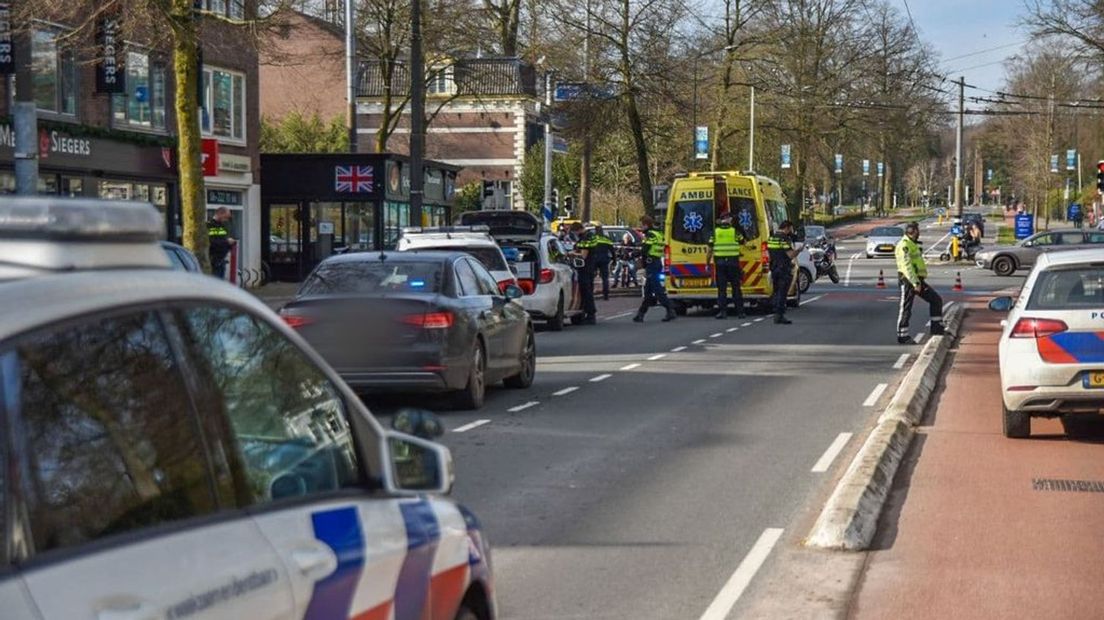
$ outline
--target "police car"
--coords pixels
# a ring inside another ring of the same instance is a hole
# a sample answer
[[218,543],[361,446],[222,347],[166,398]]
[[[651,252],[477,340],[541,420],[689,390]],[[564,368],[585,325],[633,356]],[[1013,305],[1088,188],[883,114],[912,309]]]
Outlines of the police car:
[[[173,270],[156,240],[165,224],[149,204],[29,198],[0,200],[0,520],[0,616],[6,620],[191,618],[262,619],[318,618],[491,620],[495,613],[488,546],[473,515],[437,495],[448,492],[454,478],[449,450],[428,440],[381,427],[334,372],[272,312],[251,295],[212,278]],[[436,420],[413,414],[400,417],[407,430],[429,434]]]

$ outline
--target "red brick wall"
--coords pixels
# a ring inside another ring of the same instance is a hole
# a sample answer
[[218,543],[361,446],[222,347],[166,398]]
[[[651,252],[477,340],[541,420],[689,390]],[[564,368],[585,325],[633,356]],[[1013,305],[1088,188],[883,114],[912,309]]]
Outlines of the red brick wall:
[[344,41],[340,34],[329,27],[297,13],[284,14],[287,26],[278,28],[268,36],[261,48],[260,67],[260,112],[265,117],[277,119],[295,111],[308,115],[318,113],[326,121],[336,116],[343,117],[347,114],[344,57]]

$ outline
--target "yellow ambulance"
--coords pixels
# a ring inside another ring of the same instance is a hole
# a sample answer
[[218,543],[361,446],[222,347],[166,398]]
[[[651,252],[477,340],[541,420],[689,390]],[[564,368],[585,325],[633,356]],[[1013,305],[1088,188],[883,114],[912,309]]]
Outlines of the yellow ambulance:
[[[665,221],[666,248],[664,260],[666,277],[665,283],[666,291],[680,314],[695,306],[710,308],[715,307],[718,292],[712,266],[707,264],[708,245],[717,215],[727,211],[732,212],[734,225],[741,230],[745,239],[740,258],[743,277],[742,292],[746,304],[768,304],[773,291],[771,284],[768,262],[767,241],[770,234],[787,216],[784,196],[778,183],[768,177],[736,171],[692,172],[675,178],[671,186]],[[800,296],[797,285],[797,264],[794,260],[795,276],[788,295],[788,305],[796,306]]]

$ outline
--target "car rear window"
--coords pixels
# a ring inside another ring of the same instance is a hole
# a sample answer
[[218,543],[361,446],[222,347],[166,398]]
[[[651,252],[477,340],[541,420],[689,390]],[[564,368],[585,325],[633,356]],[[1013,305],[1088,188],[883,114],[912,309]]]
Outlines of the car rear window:
[[[706,244],[713,232],[714,224],[713,212],[715,203],[711,200],[700,200],[698,201],[682,201],[675,203],[675,210],[672,216],[672,238],[683,243]],[[753,199],[729,196],[730,207],[733,211],[734,223],[742,232],[745,238],[758,238],[758,219],[756,205]]]
[[395,292],[427,292],[436,293],[441,291],[443,264],[439,261],[385,261],[345,261],[322,264],[309,276],[300,289],[300,295],[353,294],[365,294]]
[[871,237],[900,237],[904,235],[904,232],[902,228],[892,227],[881,227],[879,228],[875,228],[870,234]]
[[1039,274],[1026,309],[1045,310],[1055,310],[1089,308],[1099,308],[1104,306],[1104,264],[1064,269],[1045,270]]
[[496,247],[469,247],[444,246],[440,247],[421,247],[416,249],[420,250],[431,251],[437,250],[444,251],[460,251],[474,257],[478,260],[490,271],[508,271],[508,267],[501,251]]

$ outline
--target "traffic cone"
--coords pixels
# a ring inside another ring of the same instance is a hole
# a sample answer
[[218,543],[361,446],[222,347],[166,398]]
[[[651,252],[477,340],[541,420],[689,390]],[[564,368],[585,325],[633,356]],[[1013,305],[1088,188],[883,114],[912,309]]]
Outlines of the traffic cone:
[[956,272],[956,279],[953,288],[954,291],[963,291],[963,287],[960,272]]
[[877,288],[886,288],[886,283],[885,283],[883,270],[880,269],[878,278],[877,283]]

